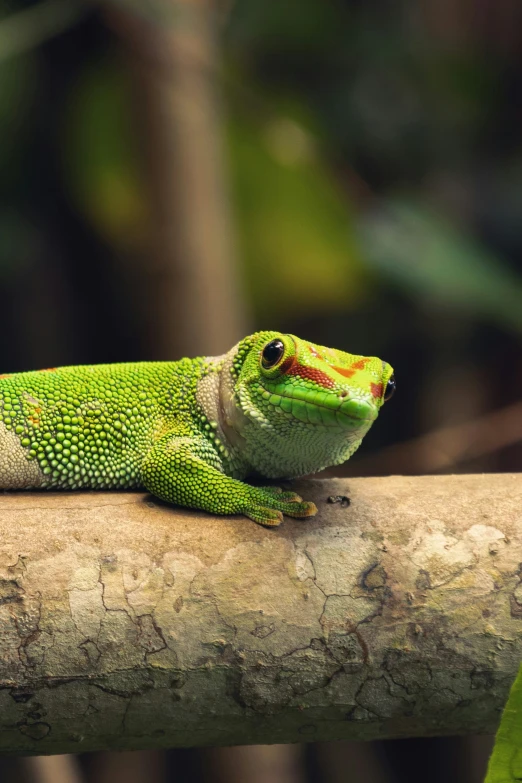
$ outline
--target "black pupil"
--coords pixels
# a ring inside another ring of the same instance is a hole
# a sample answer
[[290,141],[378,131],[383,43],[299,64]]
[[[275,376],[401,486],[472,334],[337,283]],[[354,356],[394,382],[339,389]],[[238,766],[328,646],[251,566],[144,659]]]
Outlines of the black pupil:
[[265,346],[262,356],[263,362],[263,367],[268,368],[273,367],[281,358],[284,352],[284,343],[280,340],[273,340]]
[[385,401],[389,400],[394,393],[396,389],[396,383],[394,375],[392,375],[389,380],[386,387],[384,398]]

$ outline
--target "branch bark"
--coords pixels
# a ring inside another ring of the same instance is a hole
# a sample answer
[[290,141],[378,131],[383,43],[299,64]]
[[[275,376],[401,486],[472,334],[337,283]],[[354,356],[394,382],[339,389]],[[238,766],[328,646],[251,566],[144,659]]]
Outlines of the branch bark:
[[[266,530],[242,518],[220,518],[170,507],[147,495],[120,493],[5,493],[0,506],[0,753],[60,753],[102,749],[124,749],[374,738],[494,731],[522,655],[522,477],[518,475],[471,475],[467,476],[403,477],[295,482],[299,492],[319,505],[318,517],[304,522],[287,520],[276,530]],[[350,501],[327,502],[330,496],[349,496]]]

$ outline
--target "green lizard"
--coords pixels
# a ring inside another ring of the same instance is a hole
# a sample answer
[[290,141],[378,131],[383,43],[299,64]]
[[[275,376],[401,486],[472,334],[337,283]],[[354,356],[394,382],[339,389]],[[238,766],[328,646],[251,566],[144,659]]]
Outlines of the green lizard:
[[344,462],[353,454],[395,387],[392,368],[380,359],[353,355],[309,343],[291,335],[265,331],[248,336],[223,356],[176,361],[66,367],[0,376],[0,489],[45,488],[55,489],[144,487],[158,497],[177,504],[220,514],[243,514],[262,525],[279,525],[283,514],[296,518],[312,516],[317,510],[313,503],[303,501],[296,493],[245,484],[242,479],[255,474],[269,478],[296,477]]

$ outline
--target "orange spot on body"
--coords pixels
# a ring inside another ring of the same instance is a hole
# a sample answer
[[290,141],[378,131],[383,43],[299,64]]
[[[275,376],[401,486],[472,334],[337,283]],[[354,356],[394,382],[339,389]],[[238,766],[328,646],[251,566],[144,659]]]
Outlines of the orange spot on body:
[[381,383],[379,384],[371,383],[370,386],[371,393],[373,397],[378,398],[382,397],[383,391],[383,384]]
[[57,368],[53,367],[54,368],[48,368],[40,370],[40,372],[55,372]]
[[38,427],[40,423],[39,419],[39,415],[42,411],[42,407],[38,405],[34,409],[34,413],[28,416],[28,420],[33,426]]
[[356,362],[351,367],[355,370],[360,370],[364,369],[369,360],[368,358],[362,358]]
[[10,373],[8,374],[0,374],[0,379],[3,379],[11,377],[12,374]]

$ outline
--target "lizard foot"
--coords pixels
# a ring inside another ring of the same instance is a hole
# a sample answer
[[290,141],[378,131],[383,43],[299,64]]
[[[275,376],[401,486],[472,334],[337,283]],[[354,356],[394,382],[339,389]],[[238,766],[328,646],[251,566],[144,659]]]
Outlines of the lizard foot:
[[259,488],[259,492],[264,496],[255,505],[245,509],[243,513],[258,523],[267,526],[277,526],[283,521],[283,514],[295,518],[305,518],[317,514],[317,508],[314,503],[303,501],[296,493],[290,492],[283,492],[279,488],[271,487],[266,488]]
[[263,486],[259,488],[272,495],[276,498],[278,502],[302,502],[302,498],[297,493],[290,491],[283,491],[280,487],[272,486]]
[[257,523],[269,527],[277,527],[283,522],[283,515],[280,511],[260,506],[259,506],[254,509],[250,509],[244,512],[244,514]]

